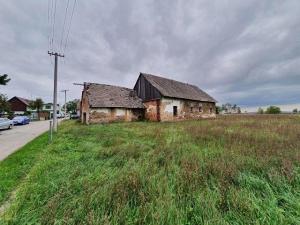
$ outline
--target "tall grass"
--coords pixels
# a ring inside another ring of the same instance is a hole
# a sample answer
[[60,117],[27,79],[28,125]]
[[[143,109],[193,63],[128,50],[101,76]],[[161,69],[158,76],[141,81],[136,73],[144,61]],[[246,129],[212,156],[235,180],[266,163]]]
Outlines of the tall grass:
[[300,218],[300,118],[295,116],[263,116],[222,117],[214,120],[191,121],[174,123],[123,123],[104,125],[85,126],[70,122],[63,124],[53,143],[45,147],[43,155],[33,166],[25,179],[17,189],[16,197],[2,218],[3,224],[86,224],[299,224]]

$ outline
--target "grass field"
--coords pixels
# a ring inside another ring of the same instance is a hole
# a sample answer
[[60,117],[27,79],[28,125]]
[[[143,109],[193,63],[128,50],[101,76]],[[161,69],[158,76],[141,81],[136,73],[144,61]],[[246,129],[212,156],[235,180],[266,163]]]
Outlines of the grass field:
[[300,116],[262,116],[228,116],[212,120],[190,121],[174,123],[118,123],[106,125],[83,126],[73,121],[67,121],[61,125],[53,143],[47,145],[47,136],[43,135],[4,161],[0,163],[0,204],[8,205],[1,215],[0,223],[7,224],[162,224],[300,224]]

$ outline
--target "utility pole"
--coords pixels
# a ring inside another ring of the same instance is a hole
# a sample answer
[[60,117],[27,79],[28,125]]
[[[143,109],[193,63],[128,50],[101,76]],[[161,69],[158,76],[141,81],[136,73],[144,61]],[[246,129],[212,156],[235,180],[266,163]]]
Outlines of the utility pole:
[[54,73],[54,85],[53,102],[53,129],[55,133],[57,130],[57,69],[58,57],[64,57],[64,55],[62,55],[56,52],[49,52],[48,50],[48,54],[51,56],[53,55],[55,56]]
[[64,118],[66,119],[67,114],[66,101],[66,95],[67,91],[70,91],[68,90],[62,90],[60,91],[65,93],[65,98],[64,111],[65,113]]

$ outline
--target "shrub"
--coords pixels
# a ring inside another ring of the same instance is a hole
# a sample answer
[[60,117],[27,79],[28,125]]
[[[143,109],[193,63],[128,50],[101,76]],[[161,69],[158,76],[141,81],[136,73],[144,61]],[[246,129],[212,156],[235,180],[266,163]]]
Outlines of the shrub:
[[280,114],[281,113],[281,109],[279,107],[275,106],[270,106],[266,109],[266,113],[269,114]]

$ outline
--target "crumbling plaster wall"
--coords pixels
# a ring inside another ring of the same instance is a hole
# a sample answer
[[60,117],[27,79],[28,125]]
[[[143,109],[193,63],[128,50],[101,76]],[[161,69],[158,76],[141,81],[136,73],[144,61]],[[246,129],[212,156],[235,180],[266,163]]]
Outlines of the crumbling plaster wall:
[[[87,123],[88,125],[89,117],[90,108],[89,106],[88,97],[86,91],[83,91],[82,96],[80,111],[81,122],[83,123]],[[83,120],[85,120],[84,118],[84,114],[86,118],[86,121]]]
[[158,121],[160,120],[159,116],[159,112],[158,109],[159,111],[160,100],[154,100],[150,101],[144,102],[144,105],[146,109],[145,110],[145,118],[150,121]]
[[126,122],[139,120],[144,117],[143,116],[143,110],[141,109],[136,109],[116,108],[91,108],[90,110],[89,123],[104,123],[120,121],[128,121]]
[[[163,121],[172,121],[190,119],[208,118],[212,118],[216,116],[216,112],[215,103],[203,102],[202,102],[187,100],[178,99],[166,98],[165,97],[161,99],[159,107],[160,107],[160,120]],[[174,116],[174,106],[177,107],[177,116]]]

